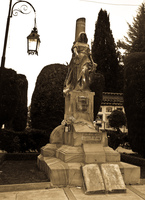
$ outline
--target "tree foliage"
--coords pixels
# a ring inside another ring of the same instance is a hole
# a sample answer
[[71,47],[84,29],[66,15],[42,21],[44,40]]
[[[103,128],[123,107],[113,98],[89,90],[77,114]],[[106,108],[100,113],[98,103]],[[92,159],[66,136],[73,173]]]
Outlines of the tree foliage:
[[145,53],[143,52],[141,53],[133,53],[126,57],[125,62],[125,77],[124,98],[124,104],[127,120],[128,130],[129,140],[132,150],[139,153],[145,157],[145,150],[144,146],[145,142]]
[[8,69],[4,68],[5,69],[0,68],[0,129],[1,127],[1,126],[12,119],[14,115],[16,108],[18,100],[18,94],[17,79],[17,75],[15,71],[11,69]]
[[136,52],[145,52],[145,5],[143,2],[141,6],[139,6],[136,17],[133,18],[133,20],[132,24],[127,23],[128,25],[128,29],[127,36],[129,37],[124,36],[124,40],[119,40],[117,43],[118,47],[124,49],[126,54]]
[[26,128],[27,120],[27,96],[28,82],[25,75],[19,74],[17,74],[17,80],[16,78],[17,86],[18,90],[17,103],[16,109],[14,114],[12,120],[9,121],[6,125],[6,127],[11,129],[15,131],[22,131]]
[[96,119],[98,113],[102,100],[102,93],[104,89],[104,82],[105,84],[104,76],[100,73],[95,73],[93,77],[94,77],[94,79],[91,85],[90,86],[91,91],[94,92],[95,92],[94,101],[94,119]]
[[29,152],[36,151],[40,152],[41,147],[45,145],[49,142],[49,138],[50,136],[45,130],[27,129],[23,130],[25,131],[18,131],[16,132],[12,130],[8,129],[1,129],[0,132],[0,149],[11,153],[16,152]]
[[14,70],[5,68],[4,69],[0,68],[0,128],[4,123],[7,129],[8,128],[12,129],[16,131],[20,131],[24,130],[26,126],[27,116],[27,92],[28,84],[27,80],[25,76],[20,74],[17,74]]
[[45,66],[40,73],[37,79],[35,89],[32,96],[31,107],[30,116],[31,114],[31,124],[32,128],[47,130],[50,132],[56,127],[60,124],[64,117],[64,105],[63,88],[64,82],[67,72],[67,68],[65,65],[57,64],[53,64],[51,65]]
[[94,62],[98,64],[97,71],[97,72],[101,72],[104,75],[105,79],[105,86],[104,91],[109,92],[117,92],[117,79],[118,71],[117,73],[118,67],[118,61],[117,56],[116,47],[112,33],[111,29],[110,28],[109,16],[105,10],[104,11],[101,9],[98,15],[98,18],[96,23],[95,28],[94,40],[92,46],[92,55]]
[[126,117],[124,113],[121,111],[115,110],[110,114],[109,119],[109,125],[112,127],[116,128],[118,131],[120,127],[124,125],[126,125]]

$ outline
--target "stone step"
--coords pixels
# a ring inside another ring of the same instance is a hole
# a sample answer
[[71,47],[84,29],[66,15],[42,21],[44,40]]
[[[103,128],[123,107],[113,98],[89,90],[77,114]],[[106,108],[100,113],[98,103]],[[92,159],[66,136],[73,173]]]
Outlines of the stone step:
[[49,143],[47,144],[41,148],[41,155],[45,157],[55,157],[56,153],[56,150],[62,146],[61,144],[51,144]]
[[[84,163],[66,163],[59,159],[54,157],[44,157],[41,155],[39,155],[37,159],[37,164],[40,170],[44,171],[52,183],[53,184],[59,186],[64,186],[68,185],[77,186],[75,187],[80,186],[80,188],[83,184],[82,172],[81,167],[85,165]],[[139,167],[129,164],[121,162],[110,162],[104,164],[118,164],[125,183],[126,184],[139,184],[140,182],[140,167]]]
[[85,156],[85,163],[91,164],[92,163],[102,163],[106,162],[106,158],[104,149],[102,145],[103,144],[89,143],[84,143],[83,146],[83,148]]
[[69,162],[70,163],[83,163],[84,161],[84,153],[82,147],[79,146],[77,147],[65,145],[63,145],[58,149],[56,151],[56,157],[67,163]]
[[50,144],[50,143],[41,148],[41,155],[43,155],[45,157],[56,157],[67,163],[70,162],[70,163],[74,162],[74,163],[78,162],[93,163],[114,162],[119,162],[120,160],[120,153],[119,153],[111,148],[107,146],[108,147],[104,147],[101,143],[95,144],[97,143],[85,143],[81,146],[73,146],[58,144]]
[[139,166],[137,166],[123,162],[119,162],[119,166],[124,180],[125,184],[140,184],[141,171]]
[[77,186],[82,187],[83,183],[81,168],[84,164],[82,163],[66,163],[61,160],[57,158],[51,157],[44,157],[41,155],[39,155],[37,160],[37,164],[40,170],[44,171],[51,182],[54,186],[68,186],[66,185]]
[[107,146],[108,147],[104,147],[105,154],[106,158],[106,162],[119,162],[120,160],[120,153],[116,151],[114,151],[111,147]]

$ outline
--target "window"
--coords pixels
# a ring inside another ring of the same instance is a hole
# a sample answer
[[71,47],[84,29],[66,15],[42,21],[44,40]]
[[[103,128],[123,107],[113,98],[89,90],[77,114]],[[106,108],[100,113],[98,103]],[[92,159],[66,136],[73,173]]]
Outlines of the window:
[[112,107],[106,107],[106,112],[112,112]]
[[118,111],[122,111],[122,108],[117,108]]

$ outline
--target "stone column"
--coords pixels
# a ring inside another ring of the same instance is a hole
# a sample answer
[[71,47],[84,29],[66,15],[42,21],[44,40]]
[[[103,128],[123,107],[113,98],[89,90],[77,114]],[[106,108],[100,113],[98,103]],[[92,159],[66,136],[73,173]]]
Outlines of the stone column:
[[85,18],[78,18],[76,21],[76,28],[75,37],[75,41],[76,41],[78,37],[80,32],[85,32],[85,20],[86,22]]

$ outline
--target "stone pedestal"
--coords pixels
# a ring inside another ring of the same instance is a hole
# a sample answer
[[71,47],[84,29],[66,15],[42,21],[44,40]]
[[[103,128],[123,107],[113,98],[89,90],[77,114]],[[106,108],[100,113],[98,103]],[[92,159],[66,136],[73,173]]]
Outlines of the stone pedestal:
[[64,119],[67,120],[72,117],[76,120],[82,121],[80,120],[85,120],[89,122],[93,122],[94,118],[94,112],[93,114],[94,106],[94,97],[95,93],[93,92],[83,91],[85,92],[75,91],[75,90],[71,92],[65,97],[65,112]]
[[78,186],[82,187],[85,186],[85,192],[88,193],[95,192],[99,193],[110,192],[125,192],[126,190],[125,184],[138,184],[140,180],[140,168],[135,166],[120,162],[120,154],[108,146],[107,137],[106,132],[100,132],[96,130],[93,124],[93,104],[94,92],[88,92],[72,91],[66,96],[65,101],[65,107],[64,124],[59,126],[55,128],[50,137],[50,143],[45,146],[41,148],[41,153],[38,157],[37,162],[39,168],[44,171],[54,186],[63,187],[68,185],[73,186]]

